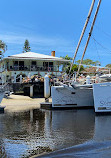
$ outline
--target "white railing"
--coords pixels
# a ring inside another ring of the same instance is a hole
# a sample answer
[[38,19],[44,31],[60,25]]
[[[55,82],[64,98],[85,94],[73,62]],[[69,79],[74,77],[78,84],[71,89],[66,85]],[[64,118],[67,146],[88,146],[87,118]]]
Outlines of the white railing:
[[59,71],[59,70],[58,66],[51,66],[47,67],[43,66],[38,66],[34,65],[36,66],[32,65],[30,66],[11,66],[7,68],[7,70],[12,71]]

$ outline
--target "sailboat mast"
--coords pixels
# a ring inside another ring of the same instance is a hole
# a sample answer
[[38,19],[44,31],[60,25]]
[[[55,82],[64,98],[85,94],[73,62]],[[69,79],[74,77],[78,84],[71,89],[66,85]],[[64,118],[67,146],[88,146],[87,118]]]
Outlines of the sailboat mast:
[[96,11],[94,17],[91,27],[88,38],[86,43],[82,57],[80,62],[77,74],[76,78],[78,76],[82,62],[86,51],[87,47],[89,43],[89,42],[93,29],[97,16],[100,6],[102,0],[99,0]]
[[68,73],[70,73],[74,62],[78,51],[80,45],[84,34],[89,21],[92,11],[94,6],[95,0],[92,0],[92,2],[88,15],[85,23],[80,37],[77,47],[75,51],[72,63],[70,68],[70,72]]

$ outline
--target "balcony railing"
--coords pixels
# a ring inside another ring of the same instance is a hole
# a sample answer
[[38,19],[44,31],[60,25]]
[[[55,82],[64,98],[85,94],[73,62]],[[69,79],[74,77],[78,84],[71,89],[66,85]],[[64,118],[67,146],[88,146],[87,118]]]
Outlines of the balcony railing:
[[33,66],[11,66],[6,69],[9,71],[53,71],[51,72],[56,71],[54,72],[59,71],[59,67],[57,66],[43,67],[45,66],[35,66],[31,65]]

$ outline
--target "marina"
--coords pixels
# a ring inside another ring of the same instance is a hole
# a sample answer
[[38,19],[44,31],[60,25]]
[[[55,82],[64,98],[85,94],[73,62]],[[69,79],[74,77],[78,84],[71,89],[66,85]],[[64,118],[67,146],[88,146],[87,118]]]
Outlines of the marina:
[[[103,34],[109,38],[111,38],[110,27],[110,20],[107,24],[106,18],[110,11],[110,1],[108,5],[104,2],[101,4],[102,0],[93,0],[85,2],[71,1],[57,1],[53,2],[50,0],[46,2],[37,1],[32,1],[27,3],[23,0],[18,2],[11,1],[8,5],[3,2],[1,4],[1,11],[4,13],[3,7],[6,13],[2,15],[0,20],[1,30],[0,34],[2,39],[0,39],[0,158],[86,158],[111,158],[111,82],[110,39],[106,40],[102,35]],[[89,11],[86,17],[86,14],[89,7]],[[102,29],[104,28],[108,31],[106,32]],[[80,33],[81,27],[82,28],[81,35]],[[32,44],[30,46],[29,39]],[[100,25],[101,29],[97,26]],[[97,19],[99,12],[99,18]],[[78,36],[79,39],[77,43]]]
[[[93,157],[97,158],[99,154],[100,156],[106,158],[111,152],[110,147],[111,149],[111,130],[110,125],[111,119],[111,115],[101,115],[97,116],[94,111],[94,109],[64,110],[44,110],[40,109],[40,104],[45,98],[37,99],[39,98],[31,99],[30,97],[17,95],[12,95],[7,98],[3,98],[2,106],[6,105],[5,113],[0,115],[0,145],[1,147],[0,154],[7,157],[15,157],[19,158],[24,157],[37,157],[42,154],[43,155],[39,157],[62,157],[66,155],[72,157],[76,156],[77,157],[85,157],[86,153],[88,157]],[[49,155],[45,155],[46,153]],[[51,154],[48,153],[51,152]]]

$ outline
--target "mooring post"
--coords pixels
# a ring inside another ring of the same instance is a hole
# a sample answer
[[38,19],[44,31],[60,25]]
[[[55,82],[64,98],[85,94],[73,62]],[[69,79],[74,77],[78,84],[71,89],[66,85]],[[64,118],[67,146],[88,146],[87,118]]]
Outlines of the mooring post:
[[31,85],[30,88],[30,97],[33,97],[33,85]]

